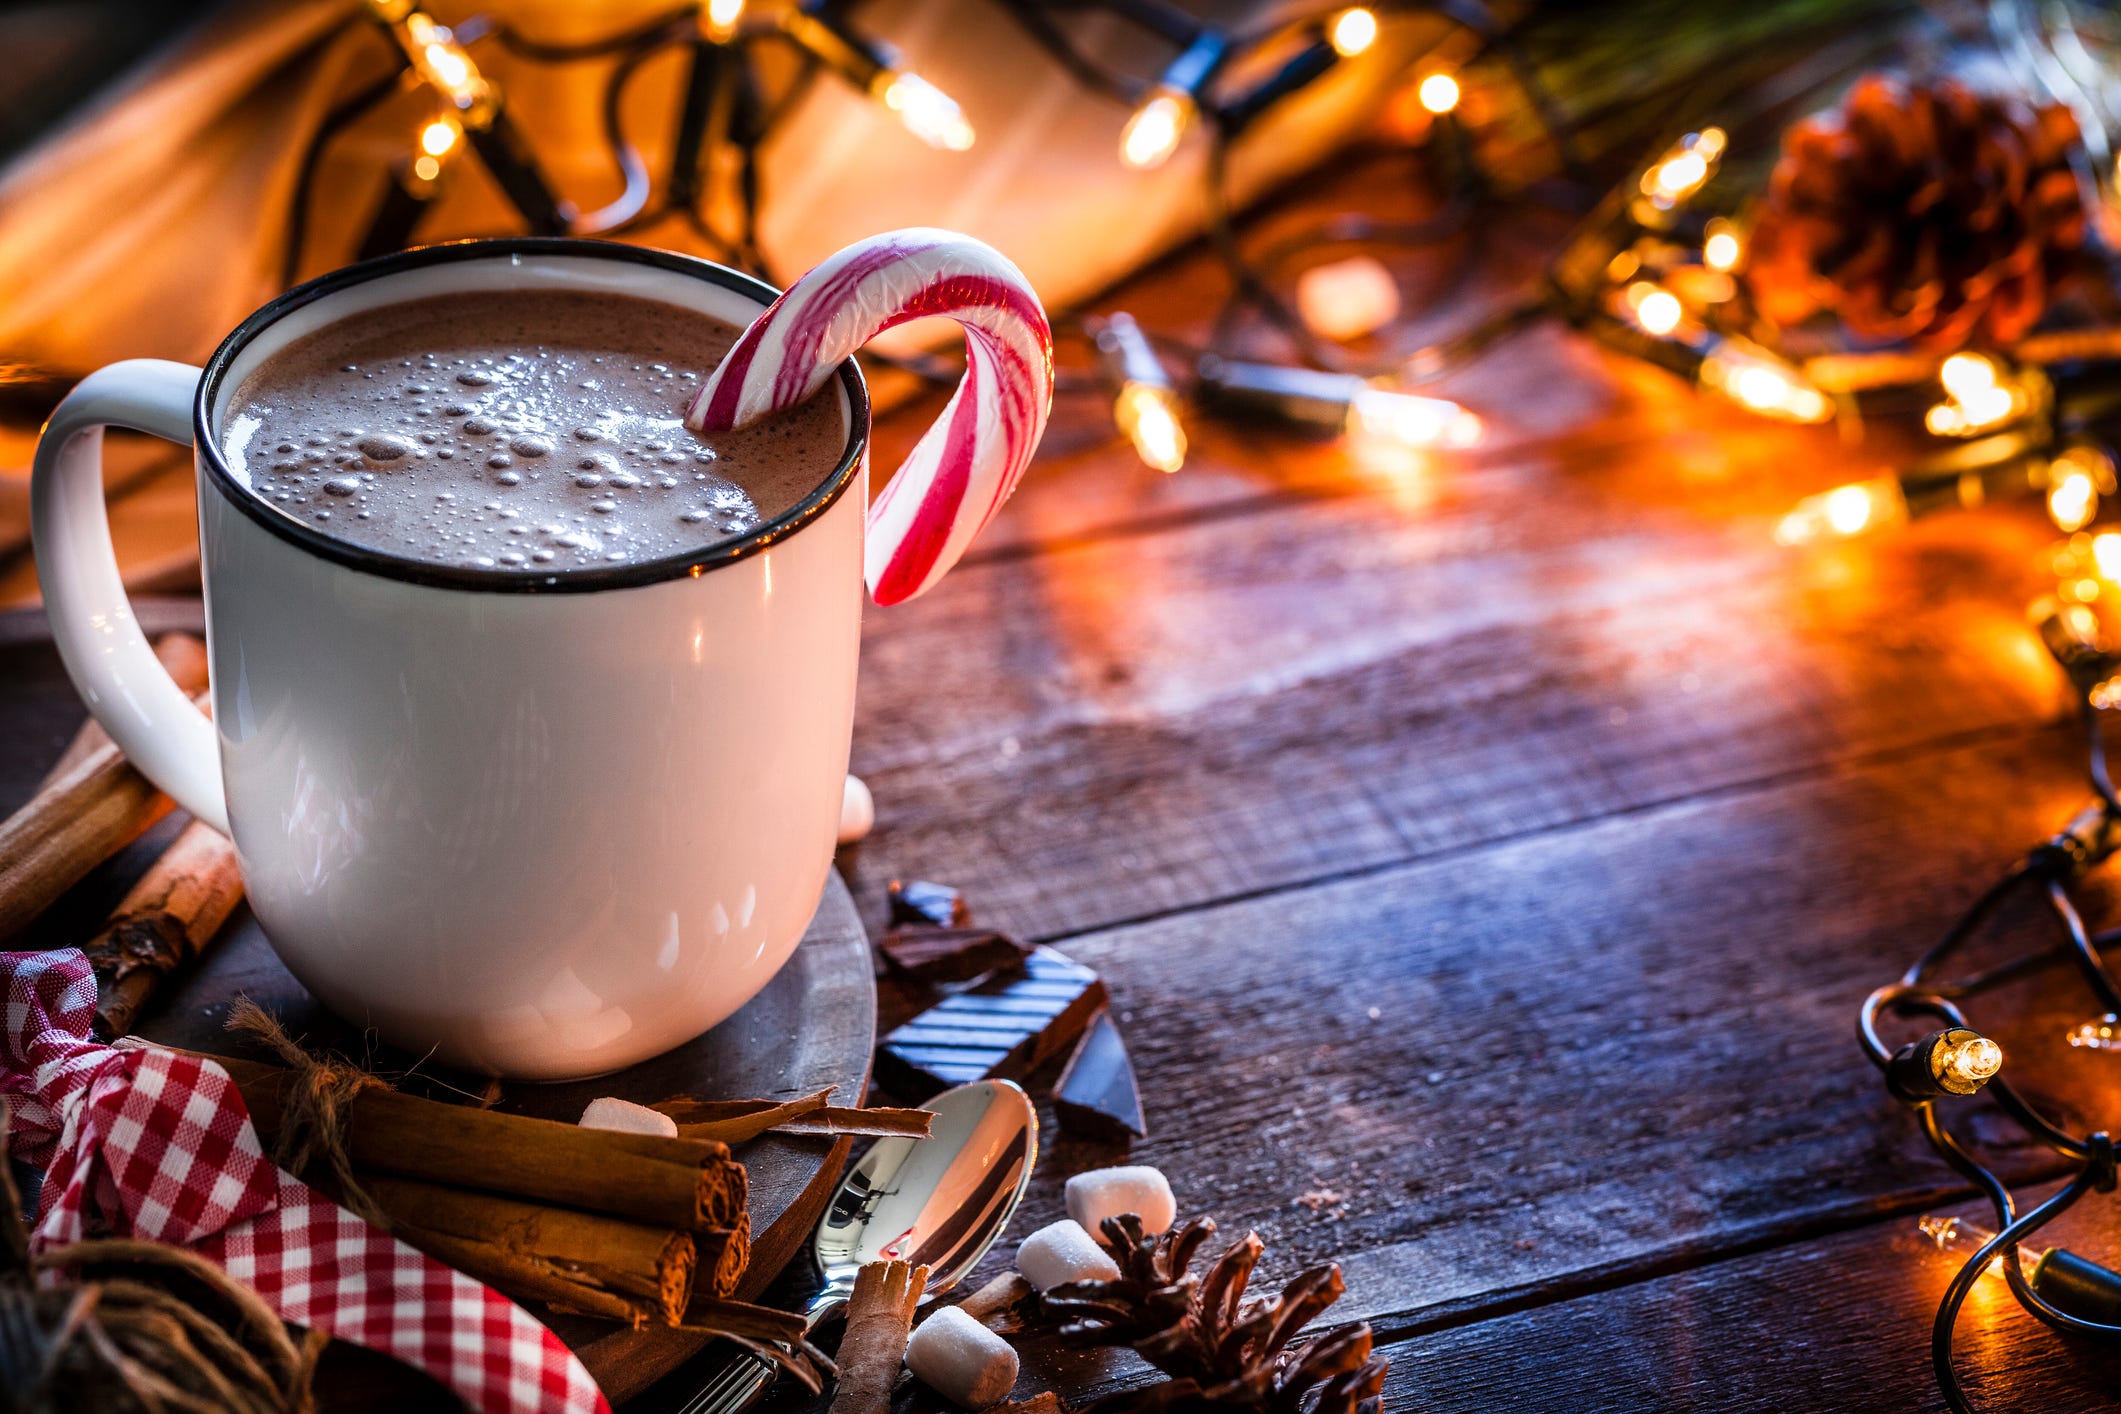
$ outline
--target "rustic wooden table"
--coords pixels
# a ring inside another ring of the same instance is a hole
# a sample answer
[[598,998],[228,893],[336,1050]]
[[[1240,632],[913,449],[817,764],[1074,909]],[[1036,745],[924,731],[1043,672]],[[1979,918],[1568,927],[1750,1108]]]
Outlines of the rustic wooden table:
[[[2087,796],[2063,687],[2023,619],[2051,534],[2029,510],[1942,518],[1887,537],[1793,552],[1772,543],[1773,520],[1799,496],[1873,469],[1879,456],[1823,430],[1769,427],[1543,326],[1446,386],[1488,420],[1476,452],[1388,467],[1276,432],[1199,423],[1183,474],[1147,471],[1114,439],[1096,399],[1065,396],[1035,473],[971,557],[930,596],[869,617],[854,762],[880,802],[877,831],[843,862],[872,927],[889,877],[931,877],[963,887],[982,921],[1054,944],[1103,973],[1133,1051],[1153,1132],[1129,1157],[1164,1168],[1188,1211],[1267,1238],[1263,1283],[1335,1258],[1350,1289],[1332,1317],[1369,1319],[1392,1360],[1391,1411],[1934,1410],[1927,1333],[1953,1263],[1926,1246],[1913,1220],[1969,1197],[1855,1048],[1854,1014],[2015,855],[2061,826]],[[1985,1408],[2107,1408],[2121,1359],[2050,1336],[1998,1291],[1979,1291],[1962,1322],[1962,1365]],[[2025,1085],[2083,1129],[2121,1118],[2121,1057],[2069,1051],[2062,1030],[2092,1008],[2063,975],[2027,981],[1983,1012]],[[1442,332],[1529,278],[1562,226],[1530,215],[1491,222],[1415,274],[1421,317]],[[1212,261],[1185,255],[1107,300],[1156,328],[1199,335],[1225,287]],[[1088,1398],[1144,1377],[1133,1357],[1031,1347],[1024,1385]],[[1052,1131],[1017,1235],[1060,1216],[1063,1177],[1122,1156]],[[1405,177],[1390,165],[1315,183],[1267,226],[1370,200]],[[2121,1225],[2096,1197],[2067,1220],[2064,1242],[2111,1256]],[[922,403],[880,424],[878,465],[891,465],[934,406]],[[2035,1183],[2056,1170],[2027,1149],[2012,1176]],[[2024,945],[2041,919],[2008,918],[2003,941]],[[674,1409],[681,1390],[666,1384],[635,1407]]]
[[[2008,863],[2089,799],[2064,687],[2024,620],[2052,534],[2033,510],[1942,518],[1881,538],[1794,552],[1772,542],[1773,522],[1801,496],[1876,469],[1881,452],[1751,419],[1545,326],[1444,386],[1488,420],[1477,452],[1393,469],[1361,466],[1339,445],[1195,420],[1189,465],[1168,478],[1137,463],[1090,398],[1063,399],[1041,464],[969,560],[924,600],[869,616],[854,762],[878,797],[879,823],[848,872],[874,927],[887,878],[912,874],[961,885],[983,921],[1052,943],[1104,974],[1133,1052],[1153,1133],[1128,1156],[1166,1170],[1186,1211],[1268,1239],[1267,1282],[1333,1258],[1350,1288],[1330,1317],[1369,1319],[1392,1360],[1391,1411],[1904,1410],[1942,1408],[1929,1374],[1929,1325],[1955,1265],[1916,1232],[1915,1217],[1968,1198],[1855,1047],[1854,1015]],[[1985,1283],[1961,1324],[1962,1367],[1984,1408],[2110,1408],[2121,1359],[2057,1339]],[[2121,1057],[2069,1050],[2063,1030],[2095,1009],[2071,977],[2054,973],[1982,1007],[2022,1083],[2087,1129],[2121,1118]],[[1409,267],[1439,334],[1530,278],[1562,227],[1527,216]],[[1227,287],[1212,260],[1186,256],[1101,303],[1195,337]],[[1133,1357],[1034,1350],[1024,1384],[1088,1398],[1144,1376]],[[1265,229],[1368,203],[1403,179],[1389,164],[1314,183]],[[1055,1136],[1016,1232],[1062,1217],[1062,1179],[1120,1153]],[[2113,1256],[2121,1218],[2095,1197],[2065,1225],[2076,1251]],[[924,418],[906,414],[881,427],[880,466]],[[2001,931],[2020,948],[2049,924],[2027,911]],[[2015,1176],[2051,1173],[2027,1150]]]

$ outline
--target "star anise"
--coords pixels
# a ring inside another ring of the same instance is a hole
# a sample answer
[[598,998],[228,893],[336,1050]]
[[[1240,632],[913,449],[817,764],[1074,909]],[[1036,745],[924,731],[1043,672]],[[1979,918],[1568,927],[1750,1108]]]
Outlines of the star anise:
[[1265,1244],[1250,1231],[1211,1264],[1203,1278],[1190,1271],[1195,1256],[1217,1227],[1202,1217],[1159,1237],[1145,1234],[1139,1218],[1129,1213],[1102,1222],[1102,1238],[1121,1270],[1117,1279],[1064,1283],[1044,1295],[1044,1310],[1060,1322],[1059,1335],[1078,1344],[1130,1346],[1171,1378],[1158,1384],[1108,1397],[1091,1407],[1098,1414],[1225,1414],[1238,1409],[1270,1414],[1377,1414],[1388,1361],[1372,1353],[1372,1334],[1366,1323],[1347,1326],[1292,1350],[1291,1339],[1344,1293],[1344,1283],[1337,1264],[1324,1264],[1300,1274],[1274,1298],[1247,1296],[1246,1288]]

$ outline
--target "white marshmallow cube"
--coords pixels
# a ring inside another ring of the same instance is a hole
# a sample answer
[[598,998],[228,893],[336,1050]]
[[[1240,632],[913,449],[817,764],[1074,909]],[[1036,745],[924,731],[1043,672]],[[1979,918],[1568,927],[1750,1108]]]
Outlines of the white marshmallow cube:
[[1006,1341],[955,1305],[935,1310],[910,1334],[904,1362],[919,1379],[955,1403],[967,1409],[983,1409],[1002,1400],[1013,1388],[1019,1373],[1019,1357]]
[[601,1097],[590,1101],[579,1122],[579,1127],[676,1138],[679,1133],[676,1121],[669,1116],[643,1106],[613,1097]]
[[1017,1270],[1041,1292],[1061,1284],[1081,1280],[1110,1280],[1119,1277],[1119,1269],[1111,1257],[1079,1223],[1065,1218],[1031,1234],[1017,1248]]
[[1069,1215],[1087,1231],[1096,1234],[1105,1218],[1132,1212],[1140,1217],[1145,1234],[1156,1235],[1169,1230],[1176,1216],[1175,1199],[1166,1177],[1153,1166],[1134,1165],[1092,1170],[1068,1178],[1065,1191],[1066,1207]]

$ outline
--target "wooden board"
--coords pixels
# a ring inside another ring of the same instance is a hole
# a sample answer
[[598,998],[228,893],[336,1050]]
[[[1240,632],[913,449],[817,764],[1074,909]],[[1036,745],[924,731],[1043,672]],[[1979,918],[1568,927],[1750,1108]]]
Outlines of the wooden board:
[[[874,1035],[875,993],[868,942],[845,886],[835,872],[817,915],[789,964],[740,1012],[693,1042],[614,1075],[583,1082],[506,1085],[496,1108],[572,1123],[595,1096],[615,1095],[646,1104],[680,1092],[714,1098],[787,1097],[833,1086],[847,1104],[864,1096]],[[282,967],[248,910],[240,908],[210,953],[184,975],[181,988],[157,1000],[138,1030],[149,1039],[198,1049],[257,1053],[223,1029],[230,1005],[244,995],[259,1003],[308,1044],[365,1059],[387,1074],[409,1066],[416,1058],[365,1045],[363,1035],[316,1003]],[[753,1256],[739,1295],[755,1296],[803,1249],[828,1200],[852,1141],[769,1134],[738,1150],[749,1174]],[[83,716],[35,614],[0,614],[0,740],[23,744],[0,761],[0,811],[17,806]],[[634,1394],[698,1352],[702,1339],[668,1331],[629,1332],[588,1319],[555,1317],[549,1323],[575,1346],[614,1402]],[[84,885],[20,944],[58,945],[87,936],[98,903],[125,887],[171,830],[166,824]],[[199,628],[197,601],[142,604],[139,614],[151,631]],[[475,1091],[481,1082],[422,1065],[439,1082]],[[374,1397],[374,1369],[363,1365],[359,1400]]]

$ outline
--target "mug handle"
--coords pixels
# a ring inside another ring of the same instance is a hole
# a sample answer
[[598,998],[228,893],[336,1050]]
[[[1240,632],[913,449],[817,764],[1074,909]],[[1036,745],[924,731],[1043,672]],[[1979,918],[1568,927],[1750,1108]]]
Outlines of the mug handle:
[[33,554],[50,626],[65,667],[93,716],[140,773],[186,810],[225,835],[229,832],[216,730],[162,667],[132,613],[113,550],[103,495],[102,446],[105,426],[124,427],[190,446],[193,440],[192,414],[201,368],[170,361],[143,359],[115,363],[88,376],[59,404],[42,431],[33,460],[31,503]]

